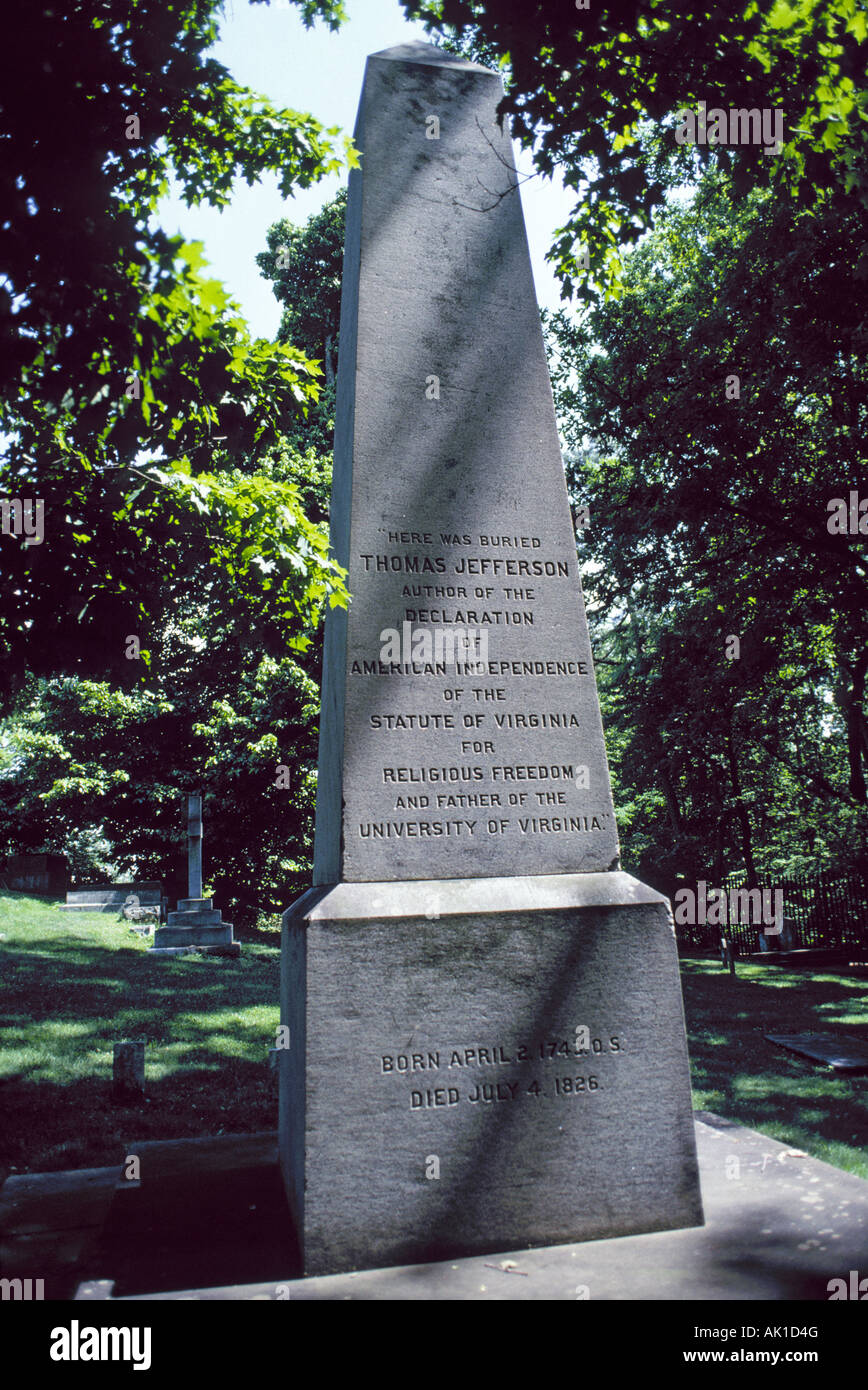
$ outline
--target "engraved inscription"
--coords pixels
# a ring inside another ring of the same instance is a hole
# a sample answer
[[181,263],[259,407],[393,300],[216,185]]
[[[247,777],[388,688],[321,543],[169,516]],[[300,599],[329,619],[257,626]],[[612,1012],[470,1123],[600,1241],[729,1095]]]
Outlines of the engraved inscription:
[[[409,1077],[418,1073],[445,1072],[443,1079],[417,1084],[407,1093],[407,1107],[413,1111],[449,1109],[466,1104],[484,1105],[544,1099],[555,1100],[589,1096],[606,1088],[613,1078],[589,1069],[579,1074],[554,1071],[546,1065],[573,1058],[614,1060],[627,1051],[623,1032],[594,1034],[585,1026],[578,1026],[573,1039],[549,1038],[514,1044],[501,1043],[448,1046],[416,1052],[390,1052],[379,1055],[379,1075]],[[490,1070],[511,1067],[511,1073],[491,1075]],[[470,1075],[484,1069],[489,1074]]]
[[[580,740],[582,719],[570,708],[543,710],[506,709],[474,712],[473,707],[509,703],[508,688],[471,684],[464,688],[440,688],[440,698],[456,707],[450,710],[376,709],[367,716],[371,730],[395,736],[395,751],[406,745],[400,735],[428,732],[459,735],[452,746],[456,758],[435,766],[385,761],[381,771],[385,796],[382,816],[355,823],[358,840],[424,840],[434,838],[537,837],[541,835],[595,835],[605,831],[609,810],[588,808],[575,762],[530,762],[505,757],[498,735],[574,731]],[[409,574],[493,578],[491,585],[403,584],[395,599],[456,599],[461,606],[401,607],[401,623],[467,627],[534,626],[534,610],[511,607],[517,603],[537,604],[541,582],[570,580],[570,563],[553,556],[520,557],[516,552],[543,550],[543,539],[529,535],[501,535],[389,530],[381,548],[361,551],[358,560],[371,580]],[[495,656],[483,662],[389,662],[355,659],[348,668],[355,677],[428,676],[434,695],[442,677],[495,676],[562,678],[588,676],[588,663],[577,660],[499,660]],[[528,813],[482,820],[415,817],[415,810],[493,809],[508,805]],[[471,794],[388,796],[389,787],[478,783],[486,790]],[[516,783],[541,783],[531,791],[506,791]],[[512,577],[533,578],[534,585],[501,584]],[[553,807],[566,809],[556,815],[533,815]],[[459,737],[471,730],[480,738]],[[485,606],[472,606],[480,598]]]
[[[590,788],[583,756],[589,733],[597,739],[594,697],[576,686],[593,675],[584,653],[552,651],[552,630],[570,584],[578,582],[574,556],[557,555],[541,535],[443,529],[436,532],[381,526],[356,553],[356,573],[364,579],[371,622],[389,642],[365,652],[358,643],[348,662],[350,689],[356,689],[366,725],[376,736],[376,760],[369,769],[382,789],[379,805],[368,801],[365,819],[354,815],[346,830],[357,843],[450,840],[464,842],[511,841],[516,848],[565,837],[592,842],[613,832],[607,779]],[[470,656],[459,645],[452,660],[437,635],[446,631],[484,633],[485,641]],[[442,813],[487,810],[500,812],[496,817],[450,816]],[[517,653],[514,638],[499,637],[501,631],[524,628]],[[547,708],[536,708],[543,682]]]

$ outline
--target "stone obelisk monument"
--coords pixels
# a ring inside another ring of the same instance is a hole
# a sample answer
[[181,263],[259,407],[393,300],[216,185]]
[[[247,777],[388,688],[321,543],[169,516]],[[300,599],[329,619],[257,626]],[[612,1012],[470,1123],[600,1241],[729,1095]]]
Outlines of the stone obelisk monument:
[[497,74],[422,43],[369,57],[355,135],[362,167],[351,175],[345,248],[331,526],[334,554],[348,569],[352,606],[326,620],[313,888],[284,914],[281,995],[289,1043],[281,1064],[280,1159],[309,1274],[694,1225],[702,1223],[683,1016],[671,916],[667,901],[619,869],[617,836],[571,519],[511,145],[495,119],[502,88]]

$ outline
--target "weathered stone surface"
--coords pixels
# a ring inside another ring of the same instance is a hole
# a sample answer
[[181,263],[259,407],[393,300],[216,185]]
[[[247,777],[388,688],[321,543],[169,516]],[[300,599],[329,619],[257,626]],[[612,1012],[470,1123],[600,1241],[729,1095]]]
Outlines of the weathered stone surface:
[[[220,909],[204,908],[182,908],[168,913],[168,925],[190,928],[202,926],[210,926],[220,924],[222,919],[222,913]],[[210,900],[203,899],[199,901],[205,902]]]
[[[150,1295],[155,1299],[186,1298],[232,1302],[242,1300],[433,1302],[547,1301],[573,1303],[572,1317],[583,1315],[574,1302],[586,1298],[584,1336],[598,1336],[600,1304],[615,1303],[622,1326],[628,1316],[632,1338],[646,1358],[653,1339],[635,1337],[636,1304],[668,1302],[681,1310],[681,1332],[687,1327],[694,1301],[726,1305],[694,1320],[707,1326],[723,1326],[736,1300],[760,1304],[767,1301],[785,1305],[796,1300],[813,1304],[796,1315],[786,1307],[786,1318],[802,1327],[816,1325],[817,1303],[825,1303],[842,1281],[852,1288],[852,1270],[865,1278],[868,1219],[868,1181],[810,1157],[760,1133],[708,1113],[696,1115],[697,1144],[706,1216],[705,1227],[526,1250],[508,1249],[492,1254],[322,1277],[296,1278],[291,1258],[286,1259],[278,1281],[261,1274],[256,1284],[205,1287]],[[760,1327],[781,1322],[783,1313],[770,1308]],[[656,1306],[650,1312],[651,1335],[660,1325]],[[655,1143],[660,1122],[655,1122],[647,1137],[649,1147]],[[805,1333],[797,1345],[819,1345]]]
[[[369,57],[356,131],[364,172],[351,174],[345,252],[332,514],[332,547],[349,570],[350,612],[331,612],[327,619],[314,882],[332,882],[607,870],[618,848],[574,538],[511,144],[494,117],[503,90],[498,75],[419,43]],[[488,636],[487,662],[399,661],[380,665],[383,631],[405,629],[411,633],[473,628]],[[439,118],[439,139],[425,138],[429,115]]]
[[835,1071],[855,1075],[868,1075],[868,1042],[862,1037],[852,1037],[839,1034],[822,1032],[790,1035],[766,1035],[768,1041],[810,1060],[828,1065]]
[[[510,143],[495,121],[501,86],[496,75],[425,45],[410,45],[369,58],[356,133],[364,172],[351,178],[344,270],[332,523],[333,549],[350,571],[350,614],[330,613],[326,630],[313,889],[284,915],[281,998],[291,1046],[279,1062],[281,1166],[309,1274],[691,1225],[701,1220],[684,1026],[671,917],[665,900],[617,869],[617,839],[572,527]],[[470,627],[488,639],[484,656],[380,652],[389,629],[416,642]]]
[[[534,879],[415,884],[420,901],[396,916],[388,884],[346,885],[312,892],[285,916],[281,967],[291,1045],[283,1065],[280,1128],[284,1176],[304,1244],[305,1271],[316,1273],[685,1226],[701,1222],[686,1047],[671,919],[666,901],[623,873]],[[538,910],[516,907],[510,895],[543,900]],[[420,907],[428,899],[438,916],[426,916]]]
[[9,890],[50,896],[66,893],[69,880],[68,862],[65,855],[39,853],[35,854],[12,855],[7,858],[0,872],[1,876]]
[[222,921],[220,910],[203,911],[190,910],[169,913],[169,923],[155,933],[155,948],[194,945],[210,945],[231,943],[233,939],[233,925]]
[[188,891],[191,899],[201,898],[202,889],[202,841],[203,835],[202,812],[202,796],[200,792],[188,796],[188,822],[187,826],[188,848]]
[[164,902],[161,883],[153,881],[137,883],[101,884],[84,885],[68,890],[66,897],[66,903],[60,906],[67,911],[106,912],[118,913],[126,907],[155,907],[160,910]]
[[127,1101],[141,1099],[145,1088],[145,1057],[144,1042],[119,1042],[114,1044],[113,1067],[113,1094],[116,1100]]

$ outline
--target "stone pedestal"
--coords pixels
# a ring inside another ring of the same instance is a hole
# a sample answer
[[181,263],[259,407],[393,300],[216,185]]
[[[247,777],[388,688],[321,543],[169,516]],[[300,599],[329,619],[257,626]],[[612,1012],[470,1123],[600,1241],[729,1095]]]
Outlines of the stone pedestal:
[[212,899],[198,897],[179,900],[178,909],[169,913],[167,925],[156,930],[153,949],[170,948],[228,946],[233,942],[233,925],[223,921],[221,910],[214,908]]
[[702,1221],[682,1007],[671,918],[666,900],[624,873],[346,884],[309,890],[283,917],[282,1022],[289,1026],[290,1046],[281,1059],[280,1163],[303,1247],[306,1275],[696,1225]]

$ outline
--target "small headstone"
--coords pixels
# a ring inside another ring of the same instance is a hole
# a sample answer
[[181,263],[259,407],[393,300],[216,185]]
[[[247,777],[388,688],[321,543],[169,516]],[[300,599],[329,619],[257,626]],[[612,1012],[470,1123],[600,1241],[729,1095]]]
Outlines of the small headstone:
[[308,1275],[687,1226],[702,1223],[685,1033],[671,912],[665,898],[618,870],[618,842],[568,499],[511,145],[496,116],[503,91],[499,75],[427,44],[409,44],[369,58],[356,132],[362,170],[351,173],[344,263],[331,520],[333,553],[349,569],[350,609],[330,611],[326,622],[313,889],[283,915],[281,1018],[292,1041],[280,1070],[280,1153]]
[[141,1099],[144,1095],[145,1083],[145,1045],[141,1042],[119,1042],[114,1044],[113,1071],[113,1098],[118,1101],[127,1103]]
[[730,976],[735,976],[735,959],[733,947],[731,940],[725,936],[721,936],[721,956],[722,964],[728,969]]

